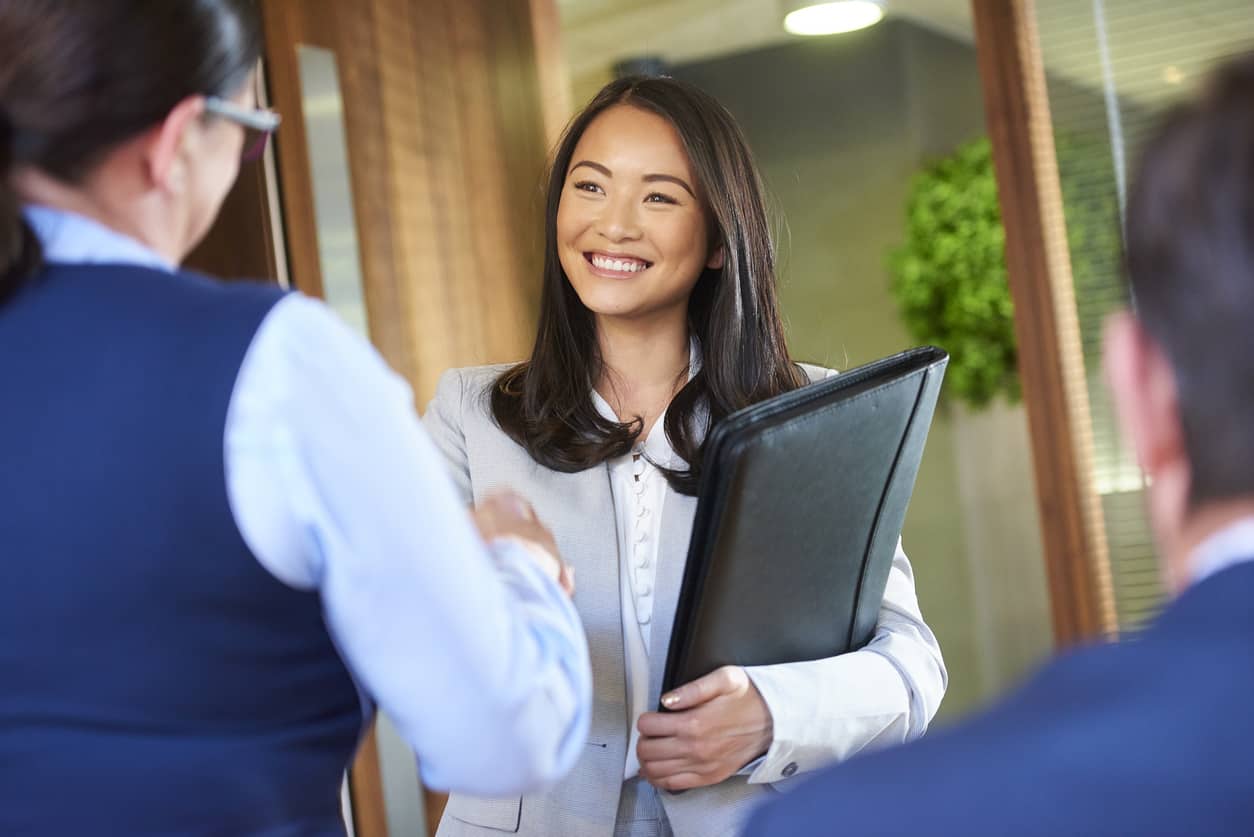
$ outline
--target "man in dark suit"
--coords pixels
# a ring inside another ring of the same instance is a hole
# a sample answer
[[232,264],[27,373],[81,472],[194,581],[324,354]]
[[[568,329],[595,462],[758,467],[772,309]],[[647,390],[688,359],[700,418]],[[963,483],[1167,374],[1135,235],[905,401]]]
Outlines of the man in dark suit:
[[1173,112],[1148,147],[1128,206],[1127,261],[1137,312],[1116,314],[1107,325],[1104,363],[1122,425],[1150,482],[1146,497],[1168,587],[1175,598],[1158,619],[1133,641],[1078,650],[1061,657],[989,712],[909,745],[833,767],[757,811],[745,837],[801,837],[805,835],[1209,835],[1254,834],[1254,60],[1253,56],[1221,69],[1202,98]]

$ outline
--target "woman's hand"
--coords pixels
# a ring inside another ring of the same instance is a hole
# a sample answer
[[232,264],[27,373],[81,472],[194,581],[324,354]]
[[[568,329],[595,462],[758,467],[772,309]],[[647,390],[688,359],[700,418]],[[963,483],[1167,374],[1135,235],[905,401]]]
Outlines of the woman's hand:
[[515,540],[523,546],[535,563],[561,586],[568,596],[574,596],[574,571],[561,560],[555,541],[550,531],[538,521],[531,506],[518,495],[507,492],[488,497],[472,510],[472,516],[481,536],[486,541],[505,538]]
[[642,776],[656,787],[672,791],[712,785],[725,780],[768,750],[773,740],[773,722],[766,703],[743,669],[735,666],[726,666],[674,690],[661,698],[663,705],[672,711],[646,713],[637,721],[641,735],[637,749]]

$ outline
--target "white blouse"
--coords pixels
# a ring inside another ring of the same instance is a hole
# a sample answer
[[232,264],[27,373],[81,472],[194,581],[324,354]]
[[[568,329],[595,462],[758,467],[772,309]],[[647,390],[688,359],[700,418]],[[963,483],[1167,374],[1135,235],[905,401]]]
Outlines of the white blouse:
[[[637,776],[639,769],[636,747],[639,736],[637,720],[647,709],[650,667],[648,658],[653,608],[653,593],[658,559],[661,517],[669,486],[659,466],[671,468],[678,462],[664,432],[664,412],[657,420],[644,442],[636,444],[631,452],[608,462],[612,496],[615,508],[620,562],[620,588],[630,734],[624,773],[625,780]],[[615,421],[619,419],[605,400],[594,391],[593,400],[602,416]]]

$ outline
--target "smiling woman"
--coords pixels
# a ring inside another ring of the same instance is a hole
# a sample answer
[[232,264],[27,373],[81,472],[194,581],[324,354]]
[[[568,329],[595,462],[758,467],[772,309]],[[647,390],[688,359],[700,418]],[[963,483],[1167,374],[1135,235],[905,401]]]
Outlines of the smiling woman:
[[708,428],[729,413],[830,373],[793,363],[788,356],[777,306],[775,260],[758,172],[738,126],[722,106],[693,86],[667,78],[634,78],[609,84],[573,122],[557,149],[548,187],[545,269],[540,324],[531,357],[522,364],[451,371],[443,377],[425,420],[468,503],[506,485],[530,499],[578,580],[575,603],[587,633],[594,674],[594,707],[589,744],[569,778],[552,791],[523,798],[487,800],[454,793],[440,825],[439,837],[483,837],[503,830],[542,837],[716,837],[735,833],[749,807],[770,792],[767,787],[870,746],[918,736],[935,713],[947,681],[938,646],[918,610],[910,564],[899,549],[871,650],[806,663],[750,668],[727,666],[662,696],[659,691],[696,503],[694,496]]
[[[576,163],[570,169],[557,217],[559,261],[580,300],[595,315],[602,341],[627,328],[658,328],[671,320],[671,330],[682,335],[685,328],[687,300],[704,269],[718,270],[723,261],[721,246],[710,247],[708,212],[691,184],[695,181],[677,131],[661,116],[627,105],[617,105],[591,124],[575,148]],[[678,347],[686,365],[686,340]]]
[[[502,375],[492,393],[492,411],[501,428],[545,466],[564,472],[578,471],[627,453],[665,410],[665,431],[687,468],[666,471],[667,480],[681,493],[694,494],[699,475],[704,428],[695,419],[699,404],[709,421],[805,383],[805,377],[788,358],[775,291],[775,260],[760,177],[739,127],[723,107],[696,88],[670,79],[629,78],[610,83],[575,119],[557,150],[548,188],[545,263],[540,326],[531,359]],[[591,397],[595,390],[614,406],[614,416],[604,416]],[[701,368],[689,370],[689,340],[701,353]]]

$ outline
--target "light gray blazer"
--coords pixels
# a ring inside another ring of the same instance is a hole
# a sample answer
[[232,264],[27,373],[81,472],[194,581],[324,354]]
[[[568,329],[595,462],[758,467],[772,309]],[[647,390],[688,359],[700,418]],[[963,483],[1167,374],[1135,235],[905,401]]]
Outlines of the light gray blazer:
[[[539,465],[494,423],[487,398],[491,385],[506,365],[446,371],[424,418],[424,425],[449,462],[454,481],[468,505],[506,487],[527,498],[554,535],[562,556],[576,571],[575,602],[587,634],[595,691],[589,738],[584,753],[568,777],[547,792],[490,800],[452,794],[438,831],[438,837],[484,837],[505,832],[542,837],[612,837],[622,784],[629,733],[615,513],[607,465],[575,473],[560,473]],[[895,624],[876,659],[908,706],[885,710],[883,724],[856,718],[857,733],[839,720],[815,724],[817,735],[842,740],[806,742],[815,746],[796,750],[830,761],[877,743],[891,743],[920,733],[935,712],[947,681],[936,640],[917,613],[909,564],[899,550],[898,563],[904,562],[904,579],[889,579],[900,588],[901,608],[883,607],[880,625]],[[670,492],[663,510],[650,649],[650,706],[656,705],[695,511],[696,499]],[[737,775],[715,786],[660,796],[675,837],[721,837],[735,834],[751,807],[775,791],[770,783]],[[818,696],[850,691],[847,675],[810,664],[793,664],[785,682]],[[813,381],[830,373],[812,366],[806,370]],[[909,724],[886,720],[909,714]],[[810,726],[811,705],[801,727]],[[804,770],[821,765],[806,762]]]

